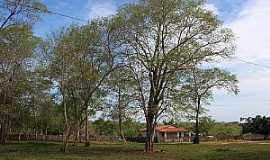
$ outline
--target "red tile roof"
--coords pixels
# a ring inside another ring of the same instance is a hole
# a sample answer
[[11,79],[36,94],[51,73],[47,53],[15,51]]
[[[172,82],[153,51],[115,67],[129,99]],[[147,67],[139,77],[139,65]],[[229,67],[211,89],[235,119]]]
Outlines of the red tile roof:
[[[186,129],[181,127],[179,128],[176,127],[171,125],[158,125],[155,130],[158,132],[172,132],[170,133],[175,132],[185,132],[189,130]],[[146,128],[142,129],[140,129],[140,131],[145,132],[146,130]]]
[[156,129],[156,131],[161,132],[181,132],[188,131],[184,128],[178,128],[174,126],[170,125],[160,125],[162,126],[157,126]]

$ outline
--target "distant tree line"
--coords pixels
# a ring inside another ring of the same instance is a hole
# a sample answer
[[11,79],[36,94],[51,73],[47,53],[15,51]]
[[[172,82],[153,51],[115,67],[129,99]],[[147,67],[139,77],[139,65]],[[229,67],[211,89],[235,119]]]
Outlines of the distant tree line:
[[270,133],[270,117],[263,116],[257,115],[256,117],[252,117],[244,118],[240,119],[243,121],[242,126],[242,132],[243,134],[248,133],[256,134],[260,134],[264,135],[264,139],[265,141],[268,137]]

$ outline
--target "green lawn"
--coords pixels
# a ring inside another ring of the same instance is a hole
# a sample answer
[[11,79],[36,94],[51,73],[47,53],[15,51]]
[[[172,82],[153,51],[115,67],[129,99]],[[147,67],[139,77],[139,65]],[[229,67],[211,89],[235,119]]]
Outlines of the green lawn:
[[270,144],[203,144],[199,145],[185,144],[161,144],[155,145],[156,149],[163,150],[165,152],[158,152],[151,154],[143,153],[143,144],[129,144],[125,145],[121,144],[92,144],[88,147],[80,146],[70,146],[68,153],[64,154],[60,152],[61,145],[56,143],[32,143],[31,142],[18,144],[12,143],[4,146],[0,146],[0,160],[40,160],[55,159],[62,160],[73,159],[78,160],[82,159],[95,160],[114,160],[112,159],[121,160],[171,160],[266,160],[270,159]]

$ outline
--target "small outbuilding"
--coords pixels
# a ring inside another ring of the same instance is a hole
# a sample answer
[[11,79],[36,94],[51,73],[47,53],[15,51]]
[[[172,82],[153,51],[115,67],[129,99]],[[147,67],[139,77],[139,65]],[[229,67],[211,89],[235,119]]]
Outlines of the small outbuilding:
[[190,142],[191,140],[191,132],[190,132],[186,129],[181,127],[181,128],[176,127],[172,125],[159,125],[161,126],[157,126],[155,130],[155,137],[156,137],[158,142]]
[[[155,129],[155,140],[158,142],[191,142],[192,137],[192,133],[186,129],[181,127],[176,127],[172,125],[158,125]],[[144,136],[145,134],[146,129],[141,130],[144,131]]]

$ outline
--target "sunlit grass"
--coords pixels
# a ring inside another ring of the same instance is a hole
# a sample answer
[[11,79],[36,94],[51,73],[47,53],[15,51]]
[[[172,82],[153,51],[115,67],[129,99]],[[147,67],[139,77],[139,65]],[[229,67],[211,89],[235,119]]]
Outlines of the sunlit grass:
[[88,147],[84,147],[83,145],[69,146],[69,152],[64,154],[60,150],[62,144],[56,143],[43,143],[25,142],[20,144],[12,143],[8,144],[0,147],[0,160],[37,160],[60,159],[74,159],[78,160],[82,159],[95,160],[114,160],[112,159],[121,160],[146,160],[150,159],[161,160],[227,160],[265,160],[270,159],[270,144],[203,144],[199,145],[187,144],[159,144],[155,145],[157,152],[151,154],[147,154],[143,152],[144,145],[142,144],[133,143],[124,145],[124,144],[92,144]]

